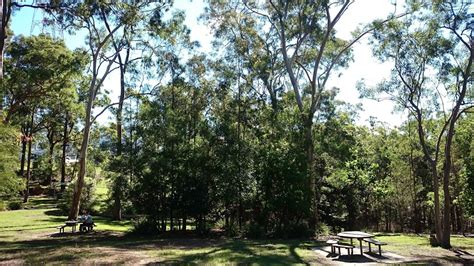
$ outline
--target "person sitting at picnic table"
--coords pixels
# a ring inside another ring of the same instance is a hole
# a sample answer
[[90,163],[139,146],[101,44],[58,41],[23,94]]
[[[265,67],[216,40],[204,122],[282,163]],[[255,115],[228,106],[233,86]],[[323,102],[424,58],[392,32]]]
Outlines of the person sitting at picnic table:
[[79,217],[79,221],[82,222],[79,229],[80,229],[80,232],[85,232],[93,229],[94,223],[91,216],[88,211],[84,210],[83,213],[83,215]]

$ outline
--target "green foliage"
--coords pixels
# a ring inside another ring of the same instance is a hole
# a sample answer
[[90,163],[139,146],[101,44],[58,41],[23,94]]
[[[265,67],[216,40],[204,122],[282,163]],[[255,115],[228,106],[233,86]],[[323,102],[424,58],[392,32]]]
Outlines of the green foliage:
[[23,185],[20,177],[16,174],[19,164],[18,156],[19,152],[18,142],[19,138],[19,134],[17,130],[13,127],[7,126],[0,122],[0,199],[9,198],[18,195],[19,191],[23,188]]

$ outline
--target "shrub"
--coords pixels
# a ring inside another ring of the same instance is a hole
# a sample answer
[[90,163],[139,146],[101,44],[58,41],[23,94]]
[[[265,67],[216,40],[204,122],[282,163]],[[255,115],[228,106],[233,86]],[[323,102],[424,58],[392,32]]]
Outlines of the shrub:
[[13,201],[8,203],[8,209],[11,210],[18,210],[23,208],[23,203],[20,201]]
[[132,220],[133,227],[132,231],[133,233],[146,235],[151,234],[155,234],[159,233],[159,227],[158,223],[155,219],[151,219],[148,217],[139,217]]
[[0,211],[5,211],[6,209],[6,205],[4,201],[0,201]]

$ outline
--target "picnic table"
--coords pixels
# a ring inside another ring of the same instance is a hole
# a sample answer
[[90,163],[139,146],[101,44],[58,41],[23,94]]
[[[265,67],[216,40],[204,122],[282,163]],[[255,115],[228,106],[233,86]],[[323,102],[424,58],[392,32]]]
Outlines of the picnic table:
[[67,227],[71,227],[72,233],[74,233],[76,231],[77,225],[79,222],[75,220],[67,220],[64,225],[59,226],[58,228],[60,232],[60,233],[64,233],[64,228]]
[[344,231],[342,232],[337,234],[338,237],[345,238],[349,238],[351,241],[351,245],[353,245],[353,239],[355,239],[359,240],[360,246],[361,255],[363,255],[362,242],[363,239],[369,238],[373,237],[373,235],[360,231]]

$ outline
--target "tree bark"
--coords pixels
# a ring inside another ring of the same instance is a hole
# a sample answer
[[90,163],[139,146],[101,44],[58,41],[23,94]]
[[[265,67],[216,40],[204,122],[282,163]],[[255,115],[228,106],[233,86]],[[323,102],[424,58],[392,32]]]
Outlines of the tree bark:
[[24,197],[23,201],[24,203],[28,202],[29,196],[29,185],[31,178],[31,158],[32,142],[32,138],[31,140],[32,135],[30,133],[30,138],[28,142],[28,147],[27,162],[27,166],[26,179],[25,183],[26,187],[24,193]]
[[61,184],[60,193],[62,196],[64,192],[66,187],[65,185],[66,167],[66,150],[68,142],[68,114],[66,113],[64,126],[63,135],[62,151],[61,166]]
[[471,39],[469,44],[472,45],[469,47],[470,51],[470,56],[464,72],[463,73],[463,78],[459,92],[459,96],[456,101],[456,104],[451,114],[451,119],[449,122],[449,127],[447,133],[445,147],[445,161],[443,177],[443,190],[445,195],[444,200],[444,216],[443,222],[444,226],[443,231],[443,237],[440,245],[444,248],[449,248],[451,247],[450,243],[451,227],[450,217],[451,207],[450,190],[449,190],[452,159],[451,158],[451,150],[452,142],[455,132],[455,125],[459,115],[460,108],[464,101],[468,87],[468,83],[472,81],[472,65],[474,57],[474,40]]
[[23,178],[24,178],[24,170],[26,158],[27,140],[28,133],[28,129],[25,129],[23,134],[22,137],[22,147],[21,152],[20,169],[20,177]]
[[308,178],[308,186],[310,190],[310,200],[311,204],[310,209],[310,217],[309,224],[311,229],[315,229],[318,223],[318,204],[319,194],[318,196],[316,181],[317,183],[316,172],[314,166],[314,149],[312,128],[313,124],[312,115],[307,118],[305,125],[305,144],[307,164]]
[[31,177],[31,156],[32,142],[33,130],[34,120],[35,108],[33,108],[31,115],[31,119],[30,121],[28,139],[27,138],[28,144],[27,164],[27,169],[25,185],[26,185],[24,193],[24,197],[23,201],[24,203],[28,202],[29,196],[29,184]]
[[[95,99],[96,93],[96,80],[97,76],[95,76],[91,82],[91,85],[89,89],[89,94],[87,103],[86,108],[86,112],[85,123],[83,131],[83,137],[80,151],[79,166],[79,171],[77,180],[75,186],[74,190],[72,203],[68,217],[69,220],[76,220],[78,216],[80,208],[80,202],[86,171],[87,150],[89,142],[90,130],[92,124],[91,122],[93,103]],[[95,65],[97,62],[96,60],[93,64]],[[97,60],[96,58],[93,59]]]
[[[120,73],[120,93],[116,119],[117,124],[116,128],[117,136],[117,156],[120,158],[122,154],[122,134],[123,112],[123,107],[125,96],[125,76],[130,52],[130,48],[127,49],[126,54],[125,62],[123,62],[120,53],[119,48],[115,46],[116,51],[118,54]],[[112,216],[114,220],[122,220],[122,207],[121,200],[123,196],[122,187],[124,178],[122,170],[118,174],[116,182],[116,190],[114,194],[114,207]]]
[[49,151],[49,155],[48,162],[49,166],[48,181],[47,185],[51,187],[53,176],[53,162],[54,148],[56,143],[55,142],[50,140],[49,146],[50,144]]

